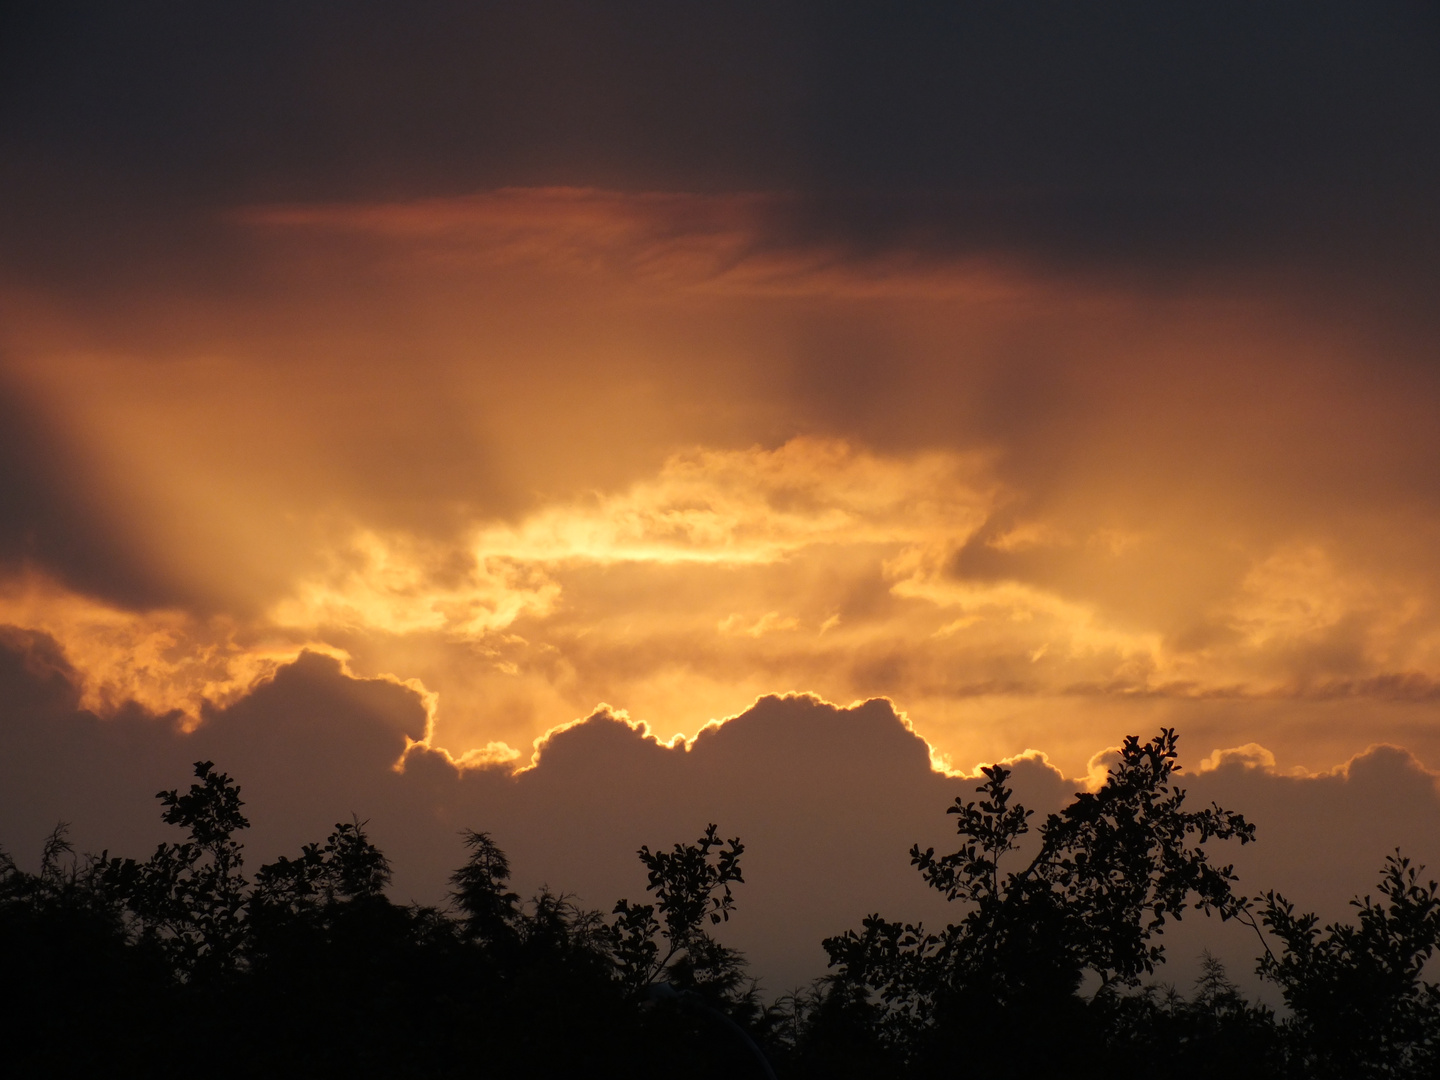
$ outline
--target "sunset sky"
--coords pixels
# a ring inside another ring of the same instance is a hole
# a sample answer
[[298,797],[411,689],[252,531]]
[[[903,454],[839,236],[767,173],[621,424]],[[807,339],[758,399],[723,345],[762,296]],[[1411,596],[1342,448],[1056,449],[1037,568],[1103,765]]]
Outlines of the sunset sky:
[[[0,841],[23,862],[58,818],[92,849],[154,842],[153,791],[185,782],[187,762],[210,756],[244,785],[265,859],[354,812],[372,822],[407,898],[439,900],[462,825],[492,829],[528,888],[545,879],[602,908],[644,887],[633,849],[696,836],[710,819],[747,838],[754,927],[734,932],[779,989],[824,967],[818,943],[881,904],[895,918],[928,904],[904,858],[980,763],[1015,757],[1044,806],[1095,780],[1120,737],[1175,726],[1194,786],[1260,823],[1250,891],[1281,886],[1337,917],[1396,844],[1440,867],[1440,17],[1432,3],[792,4],[321,2],[74,4],[20,0],[0,15]],[[835,866],[865,849],[897,891],[871,893]]]

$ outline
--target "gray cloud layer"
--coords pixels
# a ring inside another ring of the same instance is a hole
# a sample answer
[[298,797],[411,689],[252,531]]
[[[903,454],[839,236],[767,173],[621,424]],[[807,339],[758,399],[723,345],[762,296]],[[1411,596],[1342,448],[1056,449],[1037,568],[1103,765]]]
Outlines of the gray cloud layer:
[[935,248],[1029,250],[1064,260],[1140,261],[1181,273],[1197,261],[1299,259],[1372,272],[1384,264],[1433,265],[1433,201],[1440,161],[1440,28],[1431,4],[1114,4],[1088,9],[1054,2],[995,5],[743,4],[708,10],[654,3],[505,5],[433,0],[399,7],[381,3],[144,5],[12,3],[4,16],[0,118],[6,232],[13,258],[72,275],[104,265],[107,254],[192,244],[193,210],[257,201],[412,196],[522,184],[573,184],[660,190],[785,190],[805,195],[790,228],[862,247],[924,241]]

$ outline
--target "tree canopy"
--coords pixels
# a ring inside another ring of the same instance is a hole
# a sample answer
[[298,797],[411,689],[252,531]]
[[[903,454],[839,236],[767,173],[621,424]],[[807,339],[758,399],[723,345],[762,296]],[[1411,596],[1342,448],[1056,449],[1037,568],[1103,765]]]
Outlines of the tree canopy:
[[[911,865],[957,908],[956,920],[937,930],[875,914],[823,943],[832,972],[812,986],[765,1002],[741,955],[712,935],[737,912],[745,844],[710,823],[695,840],[636,852],[647,873],[647,901],[619,900],[607,915],[547,889],[527,900],[511,889],[508,856],[490,833],[465,830],[448,906],[398,905],[386,895],[391,867],[358,818],[247,875],[242,835],[249,825],[237,782],[203,760],[189,789],[159,792],[162,820],[184,834],[144,859],[77,855],[58,826],[32,874],[0,851],[0,949],[17,1002],[0,1016],[8,1059],[33,1072],[202,1069],[213,1075],[409,1076],[670,1074],[703,1077],[903,1077],[991,1071],[1010,1077],[1432,1077],[1440,1074],[1440,987],[1424,976],[1440,941],[1440,888],[1397,851],[1386,859],[1375,897],[1356,898],[1356,922],[1324,925],[1272,891],[1255,900],[1240,894],[1232,865],[1214,860],[1215,844],[1253,842],[1256,830],[1239,812],[1187,806],[1173,729],[1144,742],[1128,736],[1105,782],[1032,828],[1033,812],[1016,801],[1005,766],[985,767],[976,798],[953,801],[958,844],[949,853],[912,847]],[[1163,928],[1191,911],[1240,920],[1260,936],[1259,975],[1277,986],[1286,1006],[1280,1014],[1248,1000],[1213,957],[1190,995],[1149,980],[1164,962]]]

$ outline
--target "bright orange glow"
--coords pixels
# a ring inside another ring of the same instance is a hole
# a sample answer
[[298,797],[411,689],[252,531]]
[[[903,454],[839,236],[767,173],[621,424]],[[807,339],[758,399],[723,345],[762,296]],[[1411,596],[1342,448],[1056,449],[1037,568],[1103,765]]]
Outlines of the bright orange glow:
[[545,187],[407,202],[248,207],[228,218],[255,264],[253,294],[144,293],[121,309],[32,294],[4,332],[5,375],[86,474],[68,481],[162,595],[152,603],[105,597],[40,566],[20,566],[4,584],[0,620],[54,637],[82,679],[84,706],[105,714],[131,701],[193,727],[209,708],[235,703],[306,649],[343,659],[348,671],[415,687],[430,720],[421,744],[463,768],[519,764],[546,734],[610,700],[666,735],[687,738],[767,693],[806,690],[840,703],[884,695],[906,711],[940,763],[962,771],[1032,745],[1079,777],[1114,731],[1174,722],[1210,746],[1264,745],[1280,768],[1327,769],[1381,740],[1440,759],[1440,736],[1424,717],[1440,690],[1440,511],[1410,497],[1403,477],[1424,474],[1431,418],[1405,392],[1368,385],[1355,342],[1298,321],[1282,296],[1206,282],[1180,297],[1027,270],[1019,260],[942,257],[917,249],[841,250],[788,228],[786,195],[691,195]]

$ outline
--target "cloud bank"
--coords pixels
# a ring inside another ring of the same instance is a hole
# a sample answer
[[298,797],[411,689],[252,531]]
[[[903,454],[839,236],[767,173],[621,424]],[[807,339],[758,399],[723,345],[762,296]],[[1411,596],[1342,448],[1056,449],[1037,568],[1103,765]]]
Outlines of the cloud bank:
[[[871,911],[938,922],[954,917],[907,864],[911,843],[945,849],[954,827],[944,811],[957,795],[970,797],[976,778],[936,771],[928,747],[891,703],[877,699],[843,709],[808,694],[761,698],[743,713],[672,746],[657,740],[645,725],[605,707],[544,737],[527,769],[459,769],[436,753],[413,752],[403,773],[391,768],[399,750],[425,726],[425,704],[412,689],[345,675],[334,659],[308,654],[188,735],[169,720],[134,711],[107,721],[80,709],[71,671],[50,641],[11,632],[0,655],[6,702],[1,843],[21,859],[30,858],[55,820],[68,820],[81,847],[142,854],[164,834],[151,793],[184,782],[190,760],[209,758],[241,780],[253,827],[246,841],[256,860],[290,851],[355,812],[397,863],[396,893],[430,903],[442,899],[445,876],[462,857],[459,828],[485,828],[510,852],[519,886],[567,889],[597,908],[644,892],[644,875],[634,849],[684,840],[713,820],[748,845],[739,918],[726,927],[727,940],[745,950],[772,993],[824,973],[820,938],[852,926]],[[1258,844],[1226,852],[1251,894],[1272,887],[1328,918],[1343,917],[1348,898],[1371,888],[1382,857],[1397,845],[1418,861],[1440,868],[1438,777],[1397,747],[1375,747],[1320,776],[1288,770],[1260,746],[1215,753],[1183,775],[1192,800],[1240,810],[1260,827]],[[1170,928],[1172,964],[1161,976],[1184,982],[1203,946],[1219,953],[1242,975],[1259,948],[1242,927],[1194,918]],[[1010,760],[1018,797],[1041,815],[1062,806],[1081,785],[1033,751]]]

